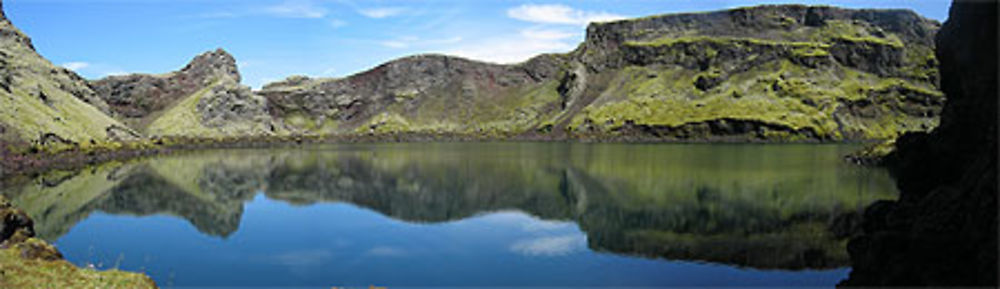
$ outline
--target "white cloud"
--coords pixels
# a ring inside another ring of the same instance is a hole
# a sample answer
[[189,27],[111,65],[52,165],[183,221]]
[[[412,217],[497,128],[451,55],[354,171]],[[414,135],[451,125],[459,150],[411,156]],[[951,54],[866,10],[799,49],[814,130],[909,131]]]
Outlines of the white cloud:
[[114,71],[110,71],[103,73],[101,77],[116,76],[118,76],[127,75],[131,73],[124,71],[120,70],[116,70]]
[[525,29],[520,31],[520,34],[524,37],[528,39],[543,40],[560,40],[569,38],[578,34],[566,31],[551,29]]
[[318,19],[323,18],[328,14],[328,10],[323,6],[314,2],[314,0],[286,0],[276,5],[266,6],[256,6],[246,7],[229,11],[219,11],[199,14],[195,17],[213,19],[236,18],[256,16],[265,16],[283,18],[299,18]]
[[525,223],[526,224],[522,225],[522,229],[527,232],[534,232],[555,231],[571,229],[574,227],[574,223],[570,222],[564,222],[541,220],[535,220],[537,221]]
[[378,19],[390,17],[398,15],[406,11],[406,9],[401,7],[382,7],[378,8],[362,9],[357,12],[367,17]]
[[308,0],[287,0],[282,3],[277,5],[266,7],[262,10],[267,14],[278,17],[291,18],[321,18],[325,17],[327,13],[327,9]]
[[237,13],[225,11],[221,11],[219,12],[214,12],[204,13],[197,16],[197,17],[202,18],[235,18],[241,16]]
[[456,37],[437,39],[422,39],[417,36],[405,36],[394,39],[380,42],[381,45],[386,47],[400,49],[409,48],[415,46],[421,46],[444,45],[453,44],[461,42],[464,38],[460,37]]
[[347,25],[348,23],[345,21],[338,19],[331,19],[329,22],[330,26],[334,28],[339,28]]
[[564,235],[566,236],[546,237],[517,241],[510,246],[510,251],[529,256],[562,256],[567,255],[585,247],[586,243],[585,237],[581,235]]
[[540,5],[530,4],[527,4],[508,9],[507,12],[508,17],[528,22],[548,24],[585,25],[591,22],[600,22],[618,20],[625,18],[624,16],[601,11],[602,12],[586,11],[578,10],[568,6],[557,4]]
[[501,63],[514,63],[523,61],[543,53],[564,52],[572,50],[582,36],[579,32],[575,33],[557,29],[543,29],[531,28],[522,30],[515,34],[503,35],[445,50],[444,53],[477,60]]
[[78,71],[82,69],[86,68],[90,66],[90,63],[84,62],[70,62],[62,64],[62,67],[69,69],[69,70]]

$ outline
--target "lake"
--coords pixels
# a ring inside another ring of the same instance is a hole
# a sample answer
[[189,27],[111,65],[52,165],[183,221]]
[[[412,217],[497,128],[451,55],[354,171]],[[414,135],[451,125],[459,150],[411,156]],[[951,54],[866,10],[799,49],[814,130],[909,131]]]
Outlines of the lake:
[[114,268],[148,273],[162,288],[273,286],[328,288],[335,286],[437,287],[442,286],[580,287],[585,286],[832,286],[849,274],[849,259],[845,248],[852,221],[872,201],[896,198],[895,186],[885,170],[851,165],[841,159],[859,145],[815,145],[486,143],[323,145],[269,149],[235,149],[194,151],[119,163],[109,163],[73,172],[52,172],[22,186],[5,188],[2,193],[34,218],[37,235],[55,244],[71,263],[103,269]]

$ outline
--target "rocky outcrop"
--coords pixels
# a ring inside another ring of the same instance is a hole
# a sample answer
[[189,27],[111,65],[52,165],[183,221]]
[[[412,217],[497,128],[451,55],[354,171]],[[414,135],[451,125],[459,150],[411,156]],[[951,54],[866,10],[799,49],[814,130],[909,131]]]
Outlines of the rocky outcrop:
[[161,75],[135,74],[120,76],[112,76],[92,82],[93,89],[111,106],[113,115],[129,119],[134,118],[144,118],[154,112],[163,110],[183,98],[212,85],[222,78],[230,78],[239,83],[240,77],[236,65],[236,60],[229,54],[221,49],[196,56],[189,64],[179,71]]
[[241,78],[234,57],[221,48],[197,56],[181,70],[160,75],[137,74],[122,76],[113,76],[91,83],[99,96],[110,104],[114,116],[126,122],[133,128],[152,136],[210,137],[221,136],[260,136],[273,134],[275,129],[266,110],[267,102],[261,97],[252,93],[249,87],[239,85]]
[[78,287],[95,288],[158,288],[148,276],[140,274],[123,272],[115,270],[107,271],[98,271],[91,269],[81,269],[64,260],[62,255],[54,246],[34,237],[33,221],[22,210],[15,208],[4,198],[0,196],[0,247],[0,287],[7,288],[74,288]]
[[[516,65],[499,65],[443,56],[425,55],[400,59],[343,79],[312,79],[297,77],[265,86],[261,93],[269,99],[271,112],[294,134],[388,134],[411,133],[473,135],[493,138],[588,139],[701,140],[820,141],[894,138],[905,131],[925,131],[935,126],[944,96],[937,91],[938,79],[932,39],[940,24],[905,10],[854,10],[818,6],[784,5],[752,7],[706,13],[665,15],[589,25],[584,43],[571,53],[540,56]],[[698,127],[708,123],[747,123],[768,133],[728,133],[724,135],[663,133],[664,129]]]
[[853,268],[850,278],[840,284],[847,286],[997,286],[997,149],[998,100],[997,73],[997,3],[993,1],[960,1],[953,2],[948,20],[936,38],[942,89],[948,98],[942,113],[940,126],[929,133],[914,133],[905,135],[896,141],[896,150],[887,160],[901,192],[900,199],[895,202],[879,202],[867,208],[863,225],[865,234],[852,240],[849,245]]

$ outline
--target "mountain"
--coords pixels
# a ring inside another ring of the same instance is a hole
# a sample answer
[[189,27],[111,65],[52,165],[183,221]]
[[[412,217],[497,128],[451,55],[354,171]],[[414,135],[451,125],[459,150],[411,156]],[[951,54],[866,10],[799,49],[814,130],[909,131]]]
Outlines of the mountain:
[[88,85],[87,81],[68,69],[55,66],[36,52],[29,37],[14,26],[2,11],[2,3],[0,3],[0,112],[0,143],[11,143],[22,148],[28,148],[29,144],[41,146],[87,146],[105,142],[135,139],[137,135],[121,123],[107,115],[109,107]]
[[501,65],[441,55],[419,55],[398,59],[346,78],[312,78],[295,76],[254,91],[241,84],[235,57],[221,49],[200,54],[180,70],[160,75],[137,74],[87,81],[68,70],[54,66],[36,53],[28,37],[2,18],[0,101],[5,112],[0,118],[0,141],[76,147],[147,137],[218,138],[293,135],[345,136],[420,136],[499,139],[567,139],[637,141],[832,141],[894,138],[907,131],[925,131],[935,127],[944,98],[939,89],[933,38],[940,24],[906,10],[854,10],[819,6],[781,5],[752,7],[705,13],[673,14],[589,25],[585,41],[571,53],[541,55],[519,64]]
[[274,127],[266,109],[267,104],[263,98],[251,92],[250,88],[239,84],[241,79],[234,57],[221,48],[197,56],[181,70],[160,75],[136,74],[121,76],[112,76],[90,83],[99,96],[108,103],[112,115],[126,123],[134,129],[150,136],[218,137],[222,136],[269,135],[274,134]]
[[907,131],[923,131],[934,127],[944,99],[939,91],[933,37],[940,25],[906,10],[853,10],[816,6],[784,5],[751,7],[707,13],[673,14],[589,25],[585,41],[574,52],[538,56],[518,65],[499,65],[440,55],[421,55],[395,60],[364,72],[344,78],[312,79],[298,76],[266,85],[259,93],[268,99],[270,112],[292,133],[315,134],[450,134],[497,138],[515,137],[549,139],[754,141],[889,139]]

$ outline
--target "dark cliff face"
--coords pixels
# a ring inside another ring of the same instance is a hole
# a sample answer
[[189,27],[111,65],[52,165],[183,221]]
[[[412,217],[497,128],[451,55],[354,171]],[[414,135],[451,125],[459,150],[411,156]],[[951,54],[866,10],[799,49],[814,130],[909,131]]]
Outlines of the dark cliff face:
[[947,98],[938,128],[929,133],[906,134],[897,141],[897,151],[888,158],[901,193],[899,202],[877,202],[866,210],[864,224],[864,235],[851,241],[849,249],[854,267],[849,279],[841,285],[932,285],[997,286],[997,105],[997,3],[992,1],[955,1],[952,5],[949,18],[937,36],[937,57],[940,62],[941,86]]

